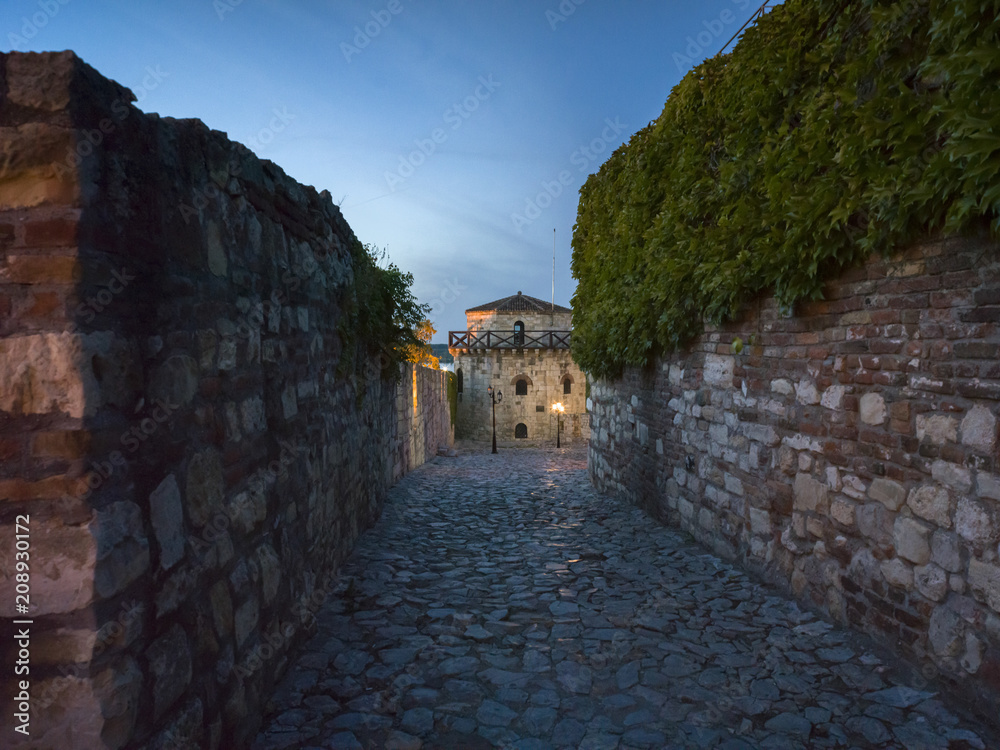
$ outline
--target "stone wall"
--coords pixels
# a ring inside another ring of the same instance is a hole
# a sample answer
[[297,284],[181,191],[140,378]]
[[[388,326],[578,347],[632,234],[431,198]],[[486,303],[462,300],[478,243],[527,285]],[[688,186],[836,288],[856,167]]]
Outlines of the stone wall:
[[441,448],[451,448],[454,444],[454,426],[448,396],[448,381],[455,375],[443,370],[437,370],[412,364],[405,364],[396,397],[397,430],[393,458],[393,481],[436,455]]
[[[30,567],[29,656],[30,737],[13,732],[10,709],[0,719],[4,747],[241,747],[255,736],[264,703],[293,646],[307,631],[331,575],[360,532],[377,518],[392,477],[422,459],[416,451],[399,460],[396,383],[344,324],[353,305],[352,232],[332,201],[199,122],[146,116],[131,105],[131,92],[102,77],[71,54],[0,54],[0,615],[6,619],[0,662],[9,671],[21,654],[9,631],[15,612],[15,524],[28,518]],[[4,706],[15,706],[13,672],[1,679]],[[431,388],[422,404],[428,424],[441,422],[428,401],[438,396]]]
[[772,299],[760,299],[737,324],[707,330],[686,351],[664,358],[649,369],[628,371],[620,380],[592,385],[590,471],[596,486],[640,505],[661,521],[682,527],[719,554],[744,562],[836,619],[874,634],[951,683],[994,723],[1000,703],[1000,466],[997,459],[997,419],[1000,401],[1000,247],[982,239],[950,239],[914,247],[889,260],[875,259],[829,283],[824,298],[784,316]]

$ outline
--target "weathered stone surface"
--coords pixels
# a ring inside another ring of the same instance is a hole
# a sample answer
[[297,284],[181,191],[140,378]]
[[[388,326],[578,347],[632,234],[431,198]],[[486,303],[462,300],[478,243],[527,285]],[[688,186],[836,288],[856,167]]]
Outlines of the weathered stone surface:
[[109,598],[119,593],[148,570],[150,558],[148,541],[145,536],[141,512],[137,504],[126,502],[116,502],[97,513],[93,532],[97,541],[97,558],[94,576],[94,592],[101,598]]
[[912,567],[897,557],[881,563],[880,567],[883,575],[888,584],[907,589],[913,588],[914,578],[914,571]]
[[983,562],[975,558],[969,560],[968,581],[973,592],[978,595],[996,612],[1000,612],[1000,566]]
[[951,442],[958,442],[958,422],[954,417],[937,414],[919,414],[916,418],[916,431],[918,439],[927,441],[938,446]]
[[984,406],[977,404],[966,414],[961,423],[962,443],[974,449],[991,454],[996,446],[997,428],[997,420],[991,410]]
[[915,585],[918,591],[929,600],[938,602],[944,599],[948,591],[948,579],[947,574],[942,568],[932,563],[915,567],[913,572]]
[[942,528],[950,528],[952,524],[951,516],[953,507],[950,493],[945,488],[934,485],[925,485],[911,490],[907,499],[907,504],[916,515],[929,521]]
[[0,410],[16,414],[43,414],[60,411],[75,419],[95,414],[100,404],[99,387],[91,369],[80,365],[86,360],[87,347],[85,337],[66,332],[61,334],[43,333],[0,338]]
[[965,468],[943,460],[935,460],[932,465],[932,476],[938,482],[961,492],[968,492],[971,488],[972,484],[970,471]]
[[846,393],[846,387],[841,385],[834,385],[826,389],[823,394],[821,400],[821,405],[832,410],[839,410],[843,408],[844,397]]
[[903,517],[898,517],[894,524],[893,540],[898,555],[903,558],[918,565],[923,565],[929,562],[931,551],[929,542],[930,530],[927,526],[911,518]]
[[217,450],[210,448],[193,455],[188,465],[185,498],[187,512],[192,523],[197,526],[204,526],[222,506],[224,484],[223,480],[221,459]]
[[194,358],[184,355],[176,355],[170,357],[161,365],[154,370],[150,378],[149,391],[152,400],[165,403],[175,408],[189,405],[198,389],[198,365]]
[[893,480],[878,477],[872,481],[868,490],[868,494],[871,499],[880,502],[892,511],[897,511],[903,504],[906,500],[906,490],[901,484]]
[[961,652],[964,645],[963,636],[964,632],[963,621],[957,614],[946,606],[939,606],[934,609],[929,622],[928,637],[934,652],[940,656],[956,656]]
[[820,403],[820,396],[815,383],[811,380],[799,380],[795,387],[796,400],[803,405],[811,405]]
[[855,513],[856,503],[843,497],[835,497],[831,504],[830,512],[831,516],[836,522],[849,527],[854,526],[855,522]]
[[154,533],[160,548],[159,561],[162,569],[169,569],[183,558],[185,545],[183,525],[183,511],[179,488],[173,474],[169,474],[150,495],[150,515]]
[[994,533],[992,521],[984,506],[979,502],[965,498],[961,498],[958,503],[955,515],[955,528],[959,535],[970,543],[980,548],[992,542]]
[[800,472],[795,476],[794,491],[794,509],[802,511],[810,511],[825,515],[828,510],[828,491],[826,486],[810,475]]
[[869,425],[881,425],[885,420],[887,412],[884,399],[881,394],[868,392],[864,394],[859,400],[859,415],[862,422]]
[[219,580],[209,590],[209,598],[212,605],[211,611],[216,634],[225,641],[233,635],[233,608],[228,586],[225,580]]
[[953,573],[957,573],[963,570],[961,555],[961,549],[958,536],[953,533],[938,530],[933,533],[931,540],[932,555],[931,559],[934,563],[944,569]]
[[153,710],[154,718],[159,719],[183,694],[192,678],[192,662],[187,638],[180,625],[174,625],[163,635],[157,639],[146,649],[145,657],[148,661],[153,683],[153,693],[154,701]]
[[708,385],[730,387],[733,380],[735,364],[735,358],[731,356],[725,356],[714,354],[706,354],[703,373],[704,382]]

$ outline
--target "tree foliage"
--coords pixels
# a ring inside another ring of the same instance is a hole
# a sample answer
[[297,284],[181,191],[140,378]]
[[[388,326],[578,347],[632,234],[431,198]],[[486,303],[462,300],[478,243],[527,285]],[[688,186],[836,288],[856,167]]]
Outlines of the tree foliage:
[[823,280],[875,252],[886,252],[931,233],[961,233],[988,221],[995,236],[1000,228],[1000,0],[786,0],[749,29],[732,53],[707,60],[690,71],[671,93],[661,115],[620,147],[582,187],[574,235],[572,270],[579,283],[574,297],[574,358],[594,376],[615,376],[626,366],[643,366],[658,354],[681,347],[709,321],[731,320],[758,293],[773,293],[784,307],[820,296]]
[[352,249],[354,281],[352,294],[347,297],[339,331],[344,348],[341,359],[341,371],[370,371],[373,362],[384,377],[396,377],[399,372],[399,364],[406,360],[409,349],[423,345],[419,334],[430,310],[429,305],[418,303],[411,290],[413,275],[408,272],[404,273],[393,263],[387,262],[385,251],[356,241]]

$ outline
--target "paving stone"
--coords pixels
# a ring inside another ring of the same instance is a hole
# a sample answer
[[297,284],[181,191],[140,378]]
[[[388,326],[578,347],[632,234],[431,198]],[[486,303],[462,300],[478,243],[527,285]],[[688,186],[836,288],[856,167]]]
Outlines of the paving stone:
[[[995,733],[948,710],[934,692],[911,688],[894,665],[884,663],[862,636],[846,633],[707,552],[680,531],[657,525],[638,509],[595,493],[587,479],[585,449],[524,449],[491,455],[488,448],[449,458],[435,458],[405,477],[391,490],[382,518],[359,539],[317,615],[316,634],[302,649],[277,691],[254,748],[378,746],[406,750],[434,747],[546,749],[583,748],[804,748],[880,746],[1000,748]],[[907,518],[895,531],[911,562],[948,571],[961,561],[937,532],[931,540],[922,521]],[[932,646],[942,653],[957,657],[949,614],[950,599],[933,611]],[[799,502],[825,508],[828,490],[802,484]],[[968,508],[952,537],[974,536]],[[990,593],[993,579],[980,569],[974,588]],[[873,491],[880,509],[891,486],[882,482]]]

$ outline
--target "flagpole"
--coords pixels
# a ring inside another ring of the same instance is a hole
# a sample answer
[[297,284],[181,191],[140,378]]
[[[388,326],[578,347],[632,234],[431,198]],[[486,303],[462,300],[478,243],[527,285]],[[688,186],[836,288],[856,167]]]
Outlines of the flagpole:
[[556,230],[557,229],[553,228],[553,252],[552,275],[552,297],[551,302],[552,308],[552,312],[554,312],[554,286],[555,264],[556,242]]

